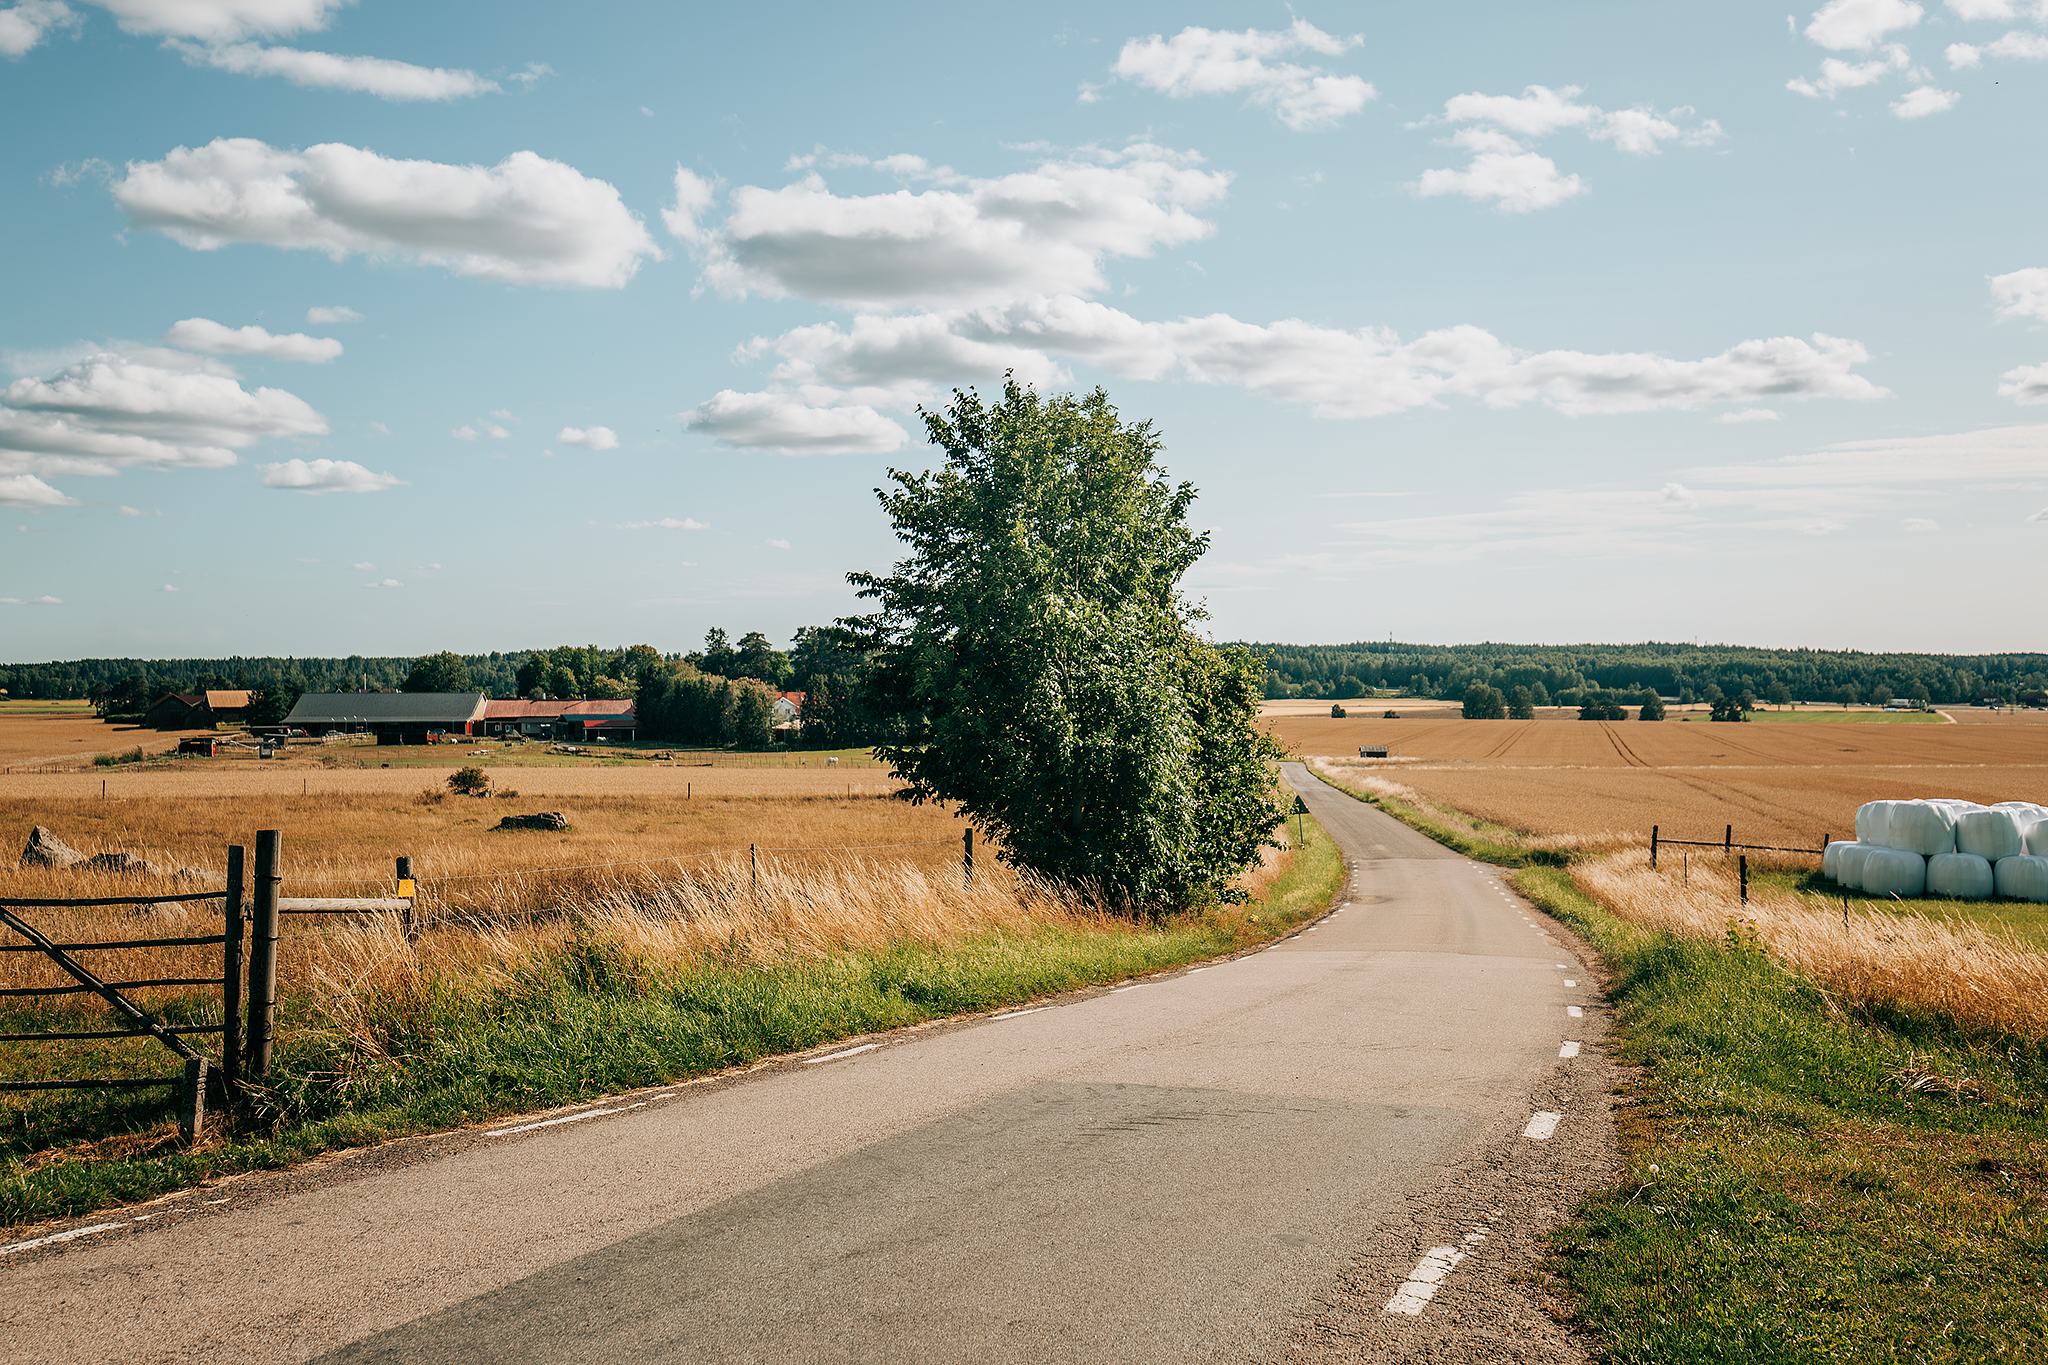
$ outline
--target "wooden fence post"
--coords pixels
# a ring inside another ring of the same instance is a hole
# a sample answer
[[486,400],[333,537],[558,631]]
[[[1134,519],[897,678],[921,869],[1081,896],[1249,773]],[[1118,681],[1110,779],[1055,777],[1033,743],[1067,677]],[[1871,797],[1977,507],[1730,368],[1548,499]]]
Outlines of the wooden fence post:
[[270,1070],[274,1037],[276,986],[275,978],[279,917],[278,903],[281,878],[281,831],[271,830],[258,832],[254,876],[254,916],[248,976],[249,1002],[246,1076],[262,1079]]
[[223,1004],[222,1080],[227,1101],[231,1104],[241,1076],[240,1054],[243,1046],[243,989],[245,893],[245,847],[231,845],[228,850],[227,894],[224,901]]
[[1748,899],[1748,872],[1746,854],[1738,857],[1740,885],[1740,899],[1742,904],[1746,906]]
[[1726,827],[1726,831],[1724,835],[1724,858],[1732,851],[1732,823]]
[[759,892],[759,871],[757,845],[750,844],[750,865],[752,881],[752,889],[754,897],[758,902]]
[[1657,868],[1658,858],[1659,826],[1653,825],[1650,849],[1650,866],[1653,871]]
[[974,829],[970,827],[965,830],[964,841],[964,882],[971,884],[974,874]]

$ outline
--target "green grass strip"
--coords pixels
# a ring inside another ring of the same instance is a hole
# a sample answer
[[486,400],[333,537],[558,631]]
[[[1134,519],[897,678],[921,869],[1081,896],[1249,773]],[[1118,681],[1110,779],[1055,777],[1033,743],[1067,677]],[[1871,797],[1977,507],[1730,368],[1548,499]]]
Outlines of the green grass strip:
[[544,960],[507,989],[482,995],[443,981],[401,997],[372,993],[357,997],[347,1026],[303,997],[282,1003],[279,1053],[255,1118],[190,1151],[176,1147],[163,1092],[52,1092],[0,1109],[0,1225],[10,1226],[83,1214],[239,1172],[283,1167],[320,1154],[696,1077],[847,1038],[954,1015],[1001,1008],[1253,948],[1329,909],[1342,882],[1344,862],[1329,836],[1310,820],[1305,844],[1255,905],[1096,932],[1047,927],[1027,935],[989,933],[944,946],[905,942],[811,960],[669,964],[639,959],[602,940],[575,942]]
[[1625,923],[1588,898],[1559,869],[1526,868],[1513,879],[1519,891],[1592,943],[1611,970],[1619,1060],[1646,1068],[1618,1113],[1627,1169],[1617,1189],[1588,1199],[1553,1239],[1553,1264],[1581,1322],[1615,1362],[1923,1362],[2044,1360],[2048,1344],[2048,1063],[2039,1047],[1965,1037],[1932,1021],[1848,1015],[1737,932],[1720,941],[1688,940]]
[[1426,811],[1396,796],[1372,792],[1342,781],[1305,763],[1309,772],[1331,788],[1377,808],[1428,837],[1478,861],[1514,868],[1536,865],[1565,866],[1571,859],[1568,850],[1529,847],[1523,832],[1460,813]]

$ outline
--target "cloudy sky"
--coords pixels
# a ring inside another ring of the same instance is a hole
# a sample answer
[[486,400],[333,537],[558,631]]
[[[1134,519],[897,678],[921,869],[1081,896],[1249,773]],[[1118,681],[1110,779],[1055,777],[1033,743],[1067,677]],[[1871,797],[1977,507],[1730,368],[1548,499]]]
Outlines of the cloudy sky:
[[1874,649],[2037,650],[2048,519],[2048,215],[2038,138],[2048,107],[2048,0],[1839,0],[1795,11],[1752,3],[937,6],[408,5],[357,0],[0,0],[0,361],[0,656],[416,653],[588,642],[691,648],[709,626],[787,634],[855,609],[843,574],[888,566],[897,546],[870,492],[889,469],[929,463],[916,414],[958,385],[1105,386],[1127,417],[1152,419],[1214,545],[1190,581],[1220,638],[1570,641],[1679,639]]

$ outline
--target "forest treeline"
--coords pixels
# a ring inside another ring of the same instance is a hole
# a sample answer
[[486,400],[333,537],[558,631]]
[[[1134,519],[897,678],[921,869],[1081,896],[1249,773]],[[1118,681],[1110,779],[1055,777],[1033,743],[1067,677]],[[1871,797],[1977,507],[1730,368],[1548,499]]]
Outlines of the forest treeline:
[[1774,649],[1658,643],[1554,646],[1495,644],[1436,646],[1385,641],[1326,646],[1259,643],[1248,646],[1267,660],[1266,696],[1347,699],[1386,689],[1427,697],[1461,698],[1475,682],[1507,692],[1527,686],[1540,704],[1577,705],[1590,691],[1651,692],[1689,703],[1706,698],[1710,686],[1729,696],[1747,692],[1761,701],[1782,704],[1795,701],[1881,703],[1895,697],[1956,705],[1995,696],[2009,703],[2048,687],[2048,654],[1959,655]]

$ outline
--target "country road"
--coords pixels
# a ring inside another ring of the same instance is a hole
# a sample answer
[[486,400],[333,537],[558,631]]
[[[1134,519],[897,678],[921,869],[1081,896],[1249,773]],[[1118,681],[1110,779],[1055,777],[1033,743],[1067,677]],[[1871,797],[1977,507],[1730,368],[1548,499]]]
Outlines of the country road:
[[1228,1361],[1382,1359],[1575,1359],[1581,1352],[1517,1279],[1544,1227],[1607,1170],[1613,1143],[1599,1050],[1603,1011],[1576,945],[1507,890],[1503,879],[1288,765],[1288,774],[1352,868],[1338,912],[1261,952],[1027,1010],[880,1035],[713,1083],[672,1087],[224,1185],[71,1225],[105,1230],[0,1256],[0,1360],[54,1362]]

